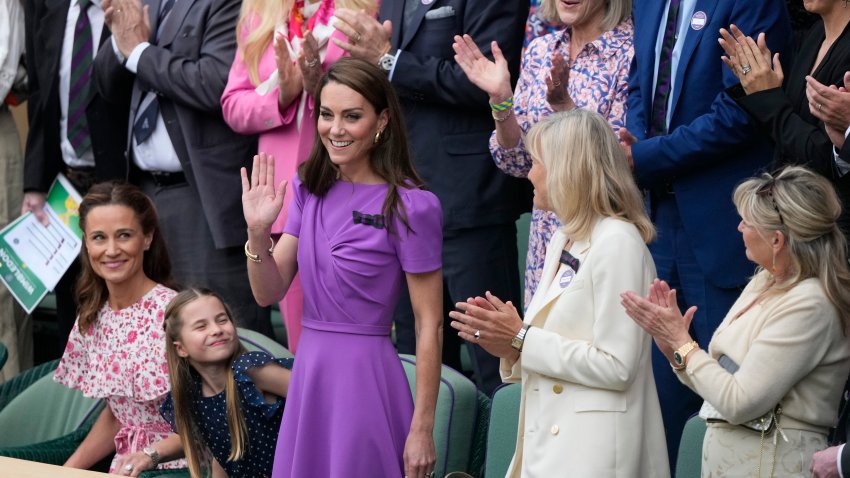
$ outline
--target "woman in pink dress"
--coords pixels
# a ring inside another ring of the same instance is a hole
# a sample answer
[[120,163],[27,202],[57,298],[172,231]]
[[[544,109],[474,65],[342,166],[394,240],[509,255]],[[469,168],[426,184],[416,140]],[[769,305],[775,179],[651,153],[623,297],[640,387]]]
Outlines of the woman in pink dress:
[[[122,455],[139,451],[148,452],[153,444],[171,433],[170,427],[159,414],[159,407],[169,387],[163,326],[164,309],[176,292],[166,286],[170,280],[171,267],[164,241],[159,233],[157,215],[151,200],[136,187],[121,183],[100,183],[91,188],[79,207],[79,224],[83,232],[83,245],[81,255],[82,272],[77,284],[79,314],[68,340],[63,357],[54,375],[54,380],[70,388],[79,389],[87,397],[106,399],[106,406],[87,436],[64,466],[88,469],[114,451],[110,473],[136,476],[138,470],[120,465]],[[186,464],[181,460],[161,464],[160,468],[182,468]],[[150,456],[155,465],[158,456]]]
[[[311,149],[315,128],[312,121],[314,102],[312,94],[324,70],[346,53],[329,40],[333,37],[344,38],[342,34],[330,25],[335,6],[378,12],[376,0],[255,0],[245,0],[238,25],[238,48],[221,101],[225,120],[233,130],[243,134],[259,134],[259,151],[275,156],[275,181],[291,180],[298,165],[305,161]],[[296,352],[301,332],[301,318],[303,307],[303,296],[300,279],[296,277],[286,296],[280,300],[280,308],[286,326],[290,351]],[[275,236],[282,234],[292,190],[288,188],[283,212],[273,224],[272,232]]]

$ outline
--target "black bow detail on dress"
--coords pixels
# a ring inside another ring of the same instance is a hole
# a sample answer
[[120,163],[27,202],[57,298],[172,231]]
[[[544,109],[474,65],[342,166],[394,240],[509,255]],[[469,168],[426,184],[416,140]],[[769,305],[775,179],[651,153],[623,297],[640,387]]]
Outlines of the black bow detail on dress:
[[564,264],[572,268],[574,272],[578,273],[580,263],[579,259],[575,257],[567,251],[565,249],[561,254],[560,263]]
[[374,227],[378,229],[382,229],[385,227],[384,216],[380,214],[376,214],[372,215],[362,213],[358,211],[352,211],[354,224],[361,224]]

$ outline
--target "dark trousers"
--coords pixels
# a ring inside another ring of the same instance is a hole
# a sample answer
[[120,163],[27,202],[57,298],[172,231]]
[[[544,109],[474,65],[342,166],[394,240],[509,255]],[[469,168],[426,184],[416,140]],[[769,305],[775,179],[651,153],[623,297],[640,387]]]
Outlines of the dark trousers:
[[[442,258],[443,262],[443,363],[457,370],[461,370],[461,346],[468,347],[478,388],[489,395],[501,382],[499,371],[499,359],[491,355],[479,346],[463,342],[458,336],[456,330],[450,327],[448,312],[455,309],[455,303],[465,301],[470,297],[483,296],[487,290],[505,301],[511,300],[515,304],[522,304],[519,273],[516,228],[515,223],[459,230],[444,231]],[[414,318],[407,289],[403,287],[403,292],[394,315],[398,352],[411,354],[415,353],[415,341]]]
[[[740,288],[728,289],[716,287],[706,278],[697,262],[688,236],[683,228],[674,196],[669,195],[653,196],[655,207],[655,222],[658,233],[657,238],[649,247],[655,262],[658,277],[668,282],[671,288],[676,288],[678,305],[683,312],[695,304],[698,308],[691,325],[690,335],[699,343],[701,348],[706,349],[713,334],[741,292]],[[675,470],[675,466],[679,444],[685,422],[699,410],[703,400],[680,382],[673,372],[669,362],[659,349],[653,345],[653,370],[664,422],[671,472]],[[718,231],[718,234],[732,234],[736,231]]]
[[257,304],[252,294],[248,278],[246,261],[242,247],[216,248],[197,192],[186,182],[167,186],[159,186],[149,179],[141,178],[138,182],[143,191],[152,198],[158,210],[160,226],[171,260],[174,279],[181,287],[200,286],[210,289],[221,295],[233,312],[238,326],[254,330],[270,337],[274,337],[270,319],[270,309]]

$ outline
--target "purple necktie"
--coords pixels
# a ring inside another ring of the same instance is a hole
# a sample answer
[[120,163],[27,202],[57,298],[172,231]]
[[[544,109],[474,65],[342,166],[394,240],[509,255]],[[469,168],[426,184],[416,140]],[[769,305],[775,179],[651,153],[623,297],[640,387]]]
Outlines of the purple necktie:
[[69,94],[67,136],[78,158],[91,148],[91,137],[87,120],[86,110],[91,98],[91,76],[93,57],[93,49],[92,30],[87,11],[91,4],[91,0],[79,0],[79,15],[75,26],[72,52]]
[[649,128],[650,136],[662,135],[667,133],[667,116],[669,97],[671,89],[672,52],[677,38],[678,22],[681,0],[670,0],[668,12],[659,60],[655,92],[653,97],[651,121]]

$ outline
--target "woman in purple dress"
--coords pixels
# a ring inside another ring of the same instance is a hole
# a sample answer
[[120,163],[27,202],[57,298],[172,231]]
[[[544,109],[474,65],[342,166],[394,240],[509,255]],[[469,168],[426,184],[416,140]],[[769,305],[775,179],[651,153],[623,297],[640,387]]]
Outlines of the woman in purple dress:
[[[252,290],[259,304],[275,303],[284,295],[297,271],[300,275],[304,292],[303,330],[283,418],[273,469],[273,477],[431,477],[435,461],[433,426],[440,370],[442,314],[441,243],[442,215],[437,197],[425,190],[412,165],[397,98],[384,73],[368,63],[352,59],[342,59],[330,67],[322,79],[316,95],[316,137],[309,159],[299,167],[284,233],[276,245],[270,242],[269,232],[282,207],[285,181],[275,187],[273,158],[261,153],[255,157],[250,179],[242,169],[243,203],[249,238],[245,248]],[[415,405],[401,364],[390,340],[391,320],[403,280],[407,282],[416,316],[417,352]]]

